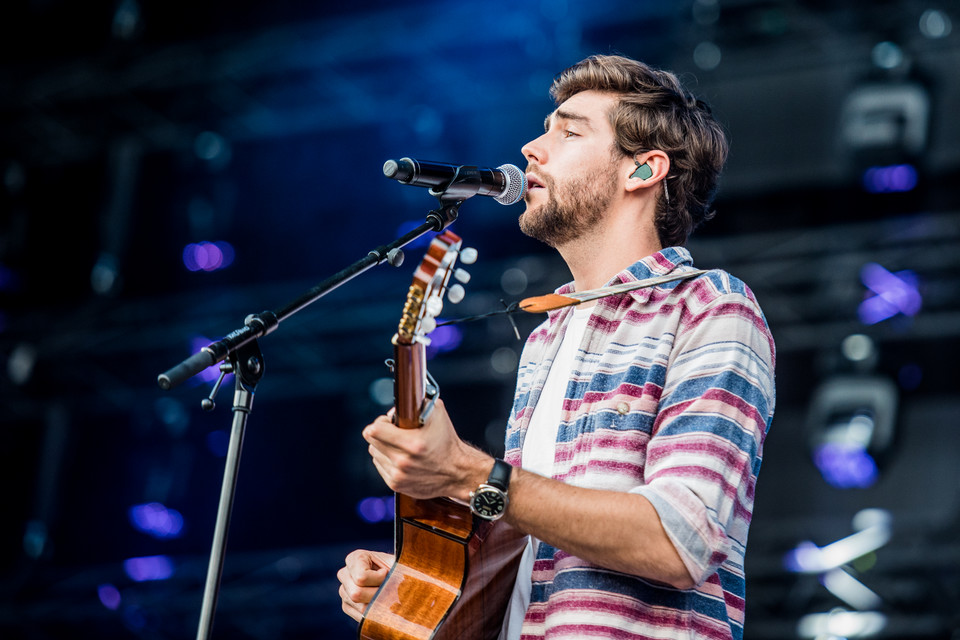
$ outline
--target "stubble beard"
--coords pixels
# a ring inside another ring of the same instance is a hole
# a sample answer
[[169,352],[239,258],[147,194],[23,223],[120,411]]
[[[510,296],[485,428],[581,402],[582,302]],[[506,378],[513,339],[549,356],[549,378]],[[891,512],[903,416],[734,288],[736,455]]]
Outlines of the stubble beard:
[[614,197],[617,179],[614,167],[597,167],[591,174],[573,179],[558,186],[553,177],[537,173],[538,178],[544,182],[548,195],[547,202],[536,207],[530,207],[519,217],[520,228],[523,233],[554,248],[567,244],[582,237],[585,233],[598,224],[611,204]]

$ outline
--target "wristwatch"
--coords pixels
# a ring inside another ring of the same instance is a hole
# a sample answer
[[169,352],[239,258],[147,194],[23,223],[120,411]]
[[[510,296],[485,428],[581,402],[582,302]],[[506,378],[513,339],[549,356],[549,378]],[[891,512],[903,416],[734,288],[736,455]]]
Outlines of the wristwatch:
[[470,508],[474,515],[487,520],[496,520],[502,517],[509,502],[507,491],[513,466],[500,459],[495,459],[494,465],[486,483],[481,485],[470,494]]

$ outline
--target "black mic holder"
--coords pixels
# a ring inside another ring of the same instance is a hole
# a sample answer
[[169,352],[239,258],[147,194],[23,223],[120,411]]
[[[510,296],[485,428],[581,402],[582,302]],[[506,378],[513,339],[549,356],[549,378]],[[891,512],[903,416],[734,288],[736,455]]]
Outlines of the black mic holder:
[[226,544],[239,469],[239,463],[248,415],[251,411],[255,388],[263,376],[264,363],[257,339],[276,330],[281,322],[358,275],[383,262],[399,267],[403,261],[402,247],[430,231],[441,232],[457,219],[459,207],[465,198],[445,189],[434,194],[440,201],[440,207],[429,212],[424,223],[390,243],[370,251],[365,257],[321,282],[285,306],[275,311],[265,311],[247,316],[243,326],[209,345],[158,376],[158,385],[166,391],[213,365],[220,362],[221,377],[209,396],[201,403],[205,410],[213,410],[215,395],[226,373],[235,373],[235,386],[232,427],[228,446],[217,516],[198,626],[197,640],[206,640],[211,636],[225,558]]
[[454,176],[448,183],[440,188],[430,188],[429,193],[439,199],[441,203],[450,202],[462,201],[477,194],[476,185],[481,182],[481,172],[477,166],[459,166]]

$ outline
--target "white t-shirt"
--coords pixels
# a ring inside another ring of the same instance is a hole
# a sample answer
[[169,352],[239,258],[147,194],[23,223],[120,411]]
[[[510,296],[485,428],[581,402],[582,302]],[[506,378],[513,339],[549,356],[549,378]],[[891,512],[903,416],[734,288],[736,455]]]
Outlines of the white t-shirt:
[[[562,406],[576,354],[579,349],[592,309],[575,307],[529,423],[522,449],[522,469],[547,477],[552,477],[555,455],[557,434],[561,418]],[[530,600],[532,572],[538,540],[529,535],[527,545],[522,555],[514,588],[507,610],[499,640],[519,640],[523,621]]]

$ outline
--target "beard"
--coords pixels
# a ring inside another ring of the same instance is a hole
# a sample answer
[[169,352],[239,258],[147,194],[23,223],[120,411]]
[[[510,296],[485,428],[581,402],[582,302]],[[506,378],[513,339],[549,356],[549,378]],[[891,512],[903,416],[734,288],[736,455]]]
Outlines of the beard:
[[553,177],[534,172],[543,182],[548,194],[547,202],[534,208],[528,207],[519,220],[521,232],[554,248],[580,238],[601,220],[614,198],[617,181],[615,164],[605,167],[599,167],[589,174],[559,184]]

